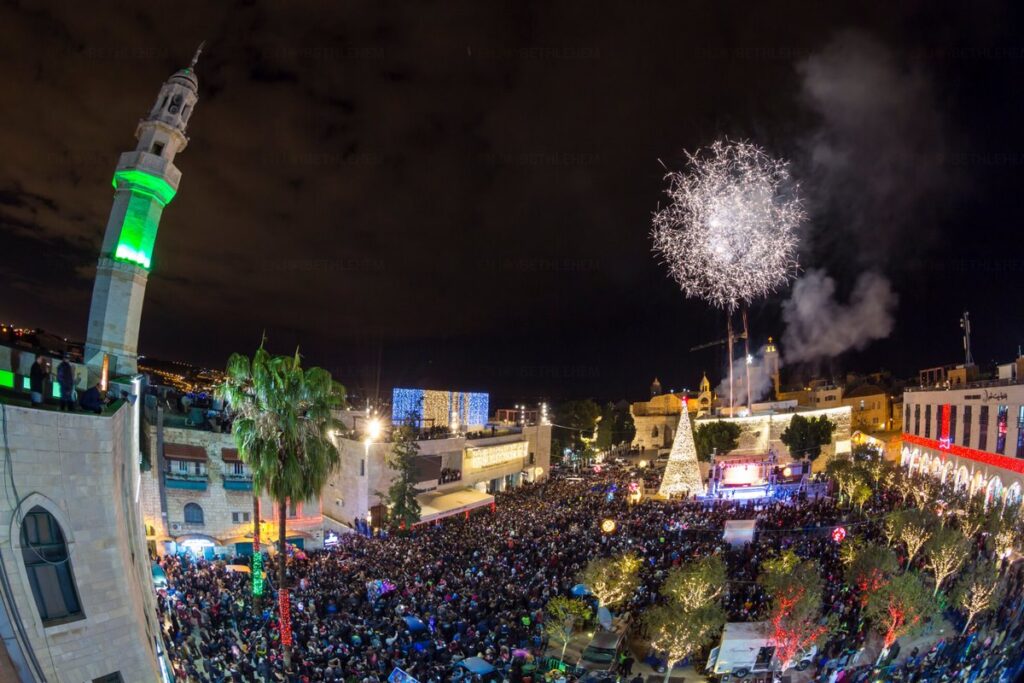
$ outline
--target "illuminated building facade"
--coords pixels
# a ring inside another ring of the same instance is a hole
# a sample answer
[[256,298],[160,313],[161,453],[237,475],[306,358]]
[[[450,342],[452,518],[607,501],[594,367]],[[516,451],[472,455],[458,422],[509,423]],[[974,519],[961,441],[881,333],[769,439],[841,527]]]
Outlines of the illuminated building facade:
[[420,428],[446,427],[455,433],[482,428],[487,424],[489,416],[489,397],[488,393],[424,389],[394,388],[392,396],[392,422],[401,423],[412,419]]
[[198,81],[194,71],[198,51],[190,66],[175,73],[164,83],[148,116],[139,122],[135,134],[138,141],[135,150],[121,154],[113,178],[114,197],[99,258],[90,311],[85,350],[85,361],[92,373],[98,374],[104,356],[109,355],[111,375],[133,375],[137,370],[138,341],[141,313],[160,220],[164,208],[176,195],[182,174],[173,163],[175,156],[187,147],[186,126],[198,100]]
[[982,493],[989,504],[1005,501],[1014,502],[1021,500],[1024,483],[1024,385],[1010,379],[991,382],[961,383],[950,389],[928,387],[904,391],[901,463],[913,471],[925,472],[972,494]]

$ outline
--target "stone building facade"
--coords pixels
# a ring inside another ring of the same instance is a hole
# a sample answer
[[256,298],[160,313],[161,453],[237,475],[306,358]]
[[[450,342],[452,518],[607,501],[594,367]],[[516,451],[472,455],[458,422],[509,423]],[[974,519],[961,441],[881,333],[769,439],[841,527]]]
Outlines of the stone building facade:
[[[250,554],[253,540],[253,501],[251,476],[237,453],[232,435],[188,427],[167,427],[156,421],[146,423],[144,434],[153,467],[142,475],[142,504],[147,540],[154,551],[162,555],[189,541],[210,542],[208,547],[224,548],[227,553]],[[323,536],[319,497],[288,506],[288,541],[308,549],[322,547]],[[261,540],[277,540],[278,506],[265,494],[261,499]]]
[[161,680],[159,654],[163,647],[156,615],[152,581],[139,507],[140,457],[138,434],[139,413],[135,406],[126,401],[98,415],[2,405],[6,434],[3,445],[2,478],[9,495],[0,496],[0,570],[0,622],[5,623],[13,637],[4,640],[18,677],[10,680],[26,683],[47,680],[79,683],[118,674],[125,683],[151,683]]
[[[492,436],[472,439],[462,436],[418,441],[420,462],[417,469],[421,478],[416,487],[425,494],[454,492],[469,489],[489,494],[545,478],[550,473],[551,441],[551,425],[532,425]],[[393,444],[386,442],[367,443],[337,436],[335,440],[341,454],[341,465],[322,492],[324,528],[347,532],[356,526],[357,520],[372,519],[372,511],[382,503],[379,494],[387,491],[395,474],[386,463]]]

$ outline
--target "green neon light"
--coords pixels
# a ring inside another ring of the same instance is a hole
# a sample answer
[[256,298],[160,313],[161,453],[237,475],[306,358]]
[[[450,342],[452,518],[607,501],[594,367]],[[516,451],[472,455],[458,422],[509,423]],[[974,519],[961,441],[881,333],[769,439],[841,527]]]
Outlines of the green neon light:
[[23,377],[22,388],[26,391],[31,391],[31,382],[30,377]]
[[134,192],[143,192],[151,195],[164,205],[170,202],[176,194],[176,190],[162,177],[138,169],[131,168],[115,171],[112,183],[115,190],[129,189]]
[[60,386],[56,381],[52,385],[52,391],[51,389],[52,397],[60,400],[61,396]]
[[115,259],[133,262],[147,269],[151,268],[151,260],[145,253],[133,249],[122,241],[117,247],[114,255]]
[[255,551],[252,557],[251,569],[252,573],[252,592],[254,596],[262,596],[264,589],[264,582],[262,574],[263,558],[260,551]]
[[114,174],[113,185],[118,191],[129,191],[130,195],[114,256],[115,259],[132,262],[148,270],[151,266],[152,253],[163,207],[172,200],[176,193],[173,187],[161,177],[136,169],[121,169]]
[[14,372],[7,370],[0,370],[0,387],[10,388],[13,389],[14,387]]

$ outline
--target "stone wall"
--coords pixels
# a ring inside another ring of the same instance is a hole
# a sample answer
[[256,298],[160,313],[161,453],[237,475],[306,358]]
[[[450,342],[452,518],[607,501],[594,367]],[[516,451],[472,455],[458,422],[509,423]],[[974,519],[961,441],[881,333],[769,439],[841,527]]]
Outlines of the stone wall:
[[[18,613],[27,633],[28,643],[20,643],[23,652],[32,651],[47,680],[80,683],[119,671],[125,682],[151,683],[160,679],[153,638],[158,635],[150,571],[136,496],[139,460],[133,440],[138,412],[126,402],[112,415],[103,416],[4,406],[10,460],[3,459],[3,480],[8,487],[12,470],[21,505],[13,510],[14,491],[0,498],[0,547],[4,548],[3,561],[12,594],[3,598],[8,615]],[[21,557],[20,523],[25,513],[38,506],[50,513],[62,527],[69,551],[71,567],[84,618],[44,627],[40,618]]]

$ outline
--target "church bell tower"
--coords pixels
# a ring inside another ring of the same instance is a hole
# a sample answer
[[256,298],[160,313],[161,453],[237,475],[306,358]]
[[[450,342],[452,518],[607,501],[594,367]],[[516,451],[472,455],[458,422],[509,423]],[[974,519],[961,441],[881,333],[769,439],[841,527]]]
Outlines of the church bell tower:
[[99,258],[90,311],[84,359],[89,368],[91,377],[99,373],[105,356],[109,356],[109,376],[134,374],[137,370],[138,339],[142,307],[162,210],[176,195],[182,174],[173,163],[176,155],[187,147],[186,126],[198,100],[198,82],[194,69],[202,49],[201,44],[189,66],[172,74],[162,86],[149,114],[138,123],[135,133],[138,142],[135,149],[121,154],[113,178],[114,197]]

